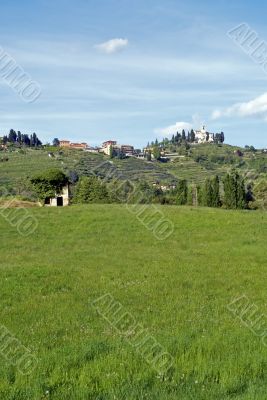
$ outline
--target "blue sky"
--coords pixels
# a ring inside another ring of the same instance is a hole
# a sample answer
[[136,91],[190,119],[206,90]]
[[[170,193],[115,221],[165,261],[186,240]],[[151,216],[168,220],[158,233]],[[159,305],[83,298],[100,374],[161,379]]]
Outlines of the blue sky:
[[[74,1],[53,0],[10,0],[1,5],[0,44],[32,78],[40,84],[42,89],[41,95],[33,104],[25,103],[4,81],[0,80],[1,99],[0,112],[0,133],[5,133],[11,128],[27,133],[35,132],[45,142],[57,137],[75,141],[79,140],[94,145],[108,139],[116,139],[121,143],[128,143],[141,147],[156,137],[160,138],[172,133],[175,127],[192,126],[196,129],[204,122],[210,132],[224,131],[228,143],[266,147],[267,117],[267,73],[246,54],[227,34],[229,30],[244,22],[253,28],[261,39],[267,41],[267,28],[265,19],[267,4],[262,1],[222,1],[126,0],[78,0]],[[242,109],[253,108],[253,112],[241,112],[238,103],[244,103]]]

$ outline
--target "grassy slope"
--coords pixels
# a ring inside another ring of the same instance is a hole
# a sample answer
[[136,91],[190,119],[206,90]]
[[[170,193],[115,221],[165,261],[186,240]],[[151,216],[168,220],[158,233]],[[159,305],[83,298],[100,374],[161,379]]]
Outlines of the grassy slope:
[[[165,215],[173,220],[175,227],[173,235],[166,241],[158,242],[125,207],[117,205],[108,206],[94,205],[59,209],[29,209],[37,217],[39,224],[35,234],[24,239],[4,219],[0,218],[1,251],[0,300],[1,308],[1,322],[37,355],[39,362],[36,371],[26,379],[2,359],[0,367],[0,400],[21,399],[97,399],[101,400],[178,399],[240,399],[245,400],[266,399],[267,383],[267,348],[227,310],[227,304],[236,296],[244,294],[265,314],[266,306],[267,251],[266,246],[267,214],[258,212],[235,212],[222,210],[169,207],[161,208]],[[98,315],[91,305],[92,300],[106,293],[111,293],[175,358],[174,370],[166,380],[162,381],[153,370],[129,344]]]
[[79,152],[72,152],[66,153],[66,156],[61,157],[49,158],[47,151],[39,150],[25,150],[25,153],[14,152],[6,153],[6,156],[9,158],[8,162],[4,162],[0,163],[0,185],[10,185],[14,187],[24,178],[31,176],[35,173],[43,171],[49,168],[59,167],[62,168],[72,168],[75,163],[79,160],[80,156]]

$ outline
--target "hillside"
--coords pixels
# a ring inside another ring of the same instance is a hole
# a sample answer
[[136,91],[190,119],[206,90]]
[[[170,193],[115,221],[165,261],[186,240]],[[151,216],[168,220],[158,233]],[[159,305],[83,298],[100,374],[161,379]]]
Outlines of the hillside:
[[[176,182],[180,179],[186,179],[190,183],[201,183],[208,177],[216,175],[222,176],[232,168],[235,167],[249,180],[255,180],[262,177],[266,178],[267,168],[267,154],[259,151],[255,152],[226,145],[203,144],[205,145],[190,146],[192,147],[188,150],[181,148],[177,150],[177,156],[166,163],[156,161],[150,162],[140,159],[131,158],[122,160],[114,158],[111,160],[106,156],[99,154],[92,154],[77,150],[60,150],[51,152],[51,149],[34,149],[17,150],[5,153],[1,151],[0,156],[0,187],[8,187],[15,193],[19,194],[23,189],[26,179],[36,173],[52,167],[60,167],[64,172],[75,171],[80,175],[90,175],[93,171],[97,171],[98,167],[105,161],[111,161],[111,165],[117,169],[117,176],[122,179],[137,180],[145,180],[150,183],[157,181],[162,184]],[[242,156],[236,155],[236,150],[242,151]]]
[[[170,207],[161,207],[165,216],[174,222],[174,232],[166,241],[159,241],[122,205],[92,205],[67,208],[31,209],[30,213],[38,220],[37,230],[28,237],[21,236],[4,218],[0,218],[1,245],[0,305],[1,311],[1,325],[5,327],[36,356],[38,363],[30,375],[23,375],[3,358],[0,367],[0,400],[80,399],[125,400],[148,399],[167,400],[209,400],[220,399],[265,400],[267,388],[267,348],[258,337],[226,308],[233,299],[245,294],[251,303],[256,305],[261,315],[266,313],[266,231],[267,217],[265,213]],[[122,334],[98,313],[91,303],[107,293],[122,305],[124,312],[129,312],[140,325],[164,347],[173,358],[173,366],[163,378],[131,344],[129,334]]]

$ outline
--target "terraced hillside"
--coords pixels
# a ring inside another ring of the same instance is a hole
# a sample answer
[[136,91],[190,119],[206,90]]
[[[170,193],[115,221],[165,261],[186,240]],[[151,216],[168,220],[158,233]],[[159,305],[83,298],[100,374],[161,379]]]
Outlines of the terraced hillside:
[[[64,172],[75,171],[80,175],[89,175],[93,173],[103,174],[103,162],[105,166],[105,173],[114,174],[118,179],[144,180],[150,183],[157,181],[163,184],[176,182],[180,179],[186,179],[190,183],[201,183],[208,177],[216,175],[222,176],[232,168],[236,168],[244,175],[253,180],[266,176],[267,170],[267,154],[258,151],[254,152],[226,145],[221,146],[211,145],[192,146],[186,153],[183,149],[177,149],[177,157],[166,163],[154,161],[150,162],[145,160],[132,158],[122,160],[114,158],[110,160],[107,156],[76,150],[58,150],[54,151],[50,149],[26,150],[18,150],[0,154],[0,188],[7,187],[19,195],[21,186],[25,185],[27,178],[38,172],[54,167],[61,168]],[[243,154],[237,155],[237,150]]]
[[136,181],[137,180],[145,180],[150,183],[157,181],[164,183],[167,182],[177,181],[177,178],[171,173],[159,162],[150,162],[140,159],[133,158],[120,160],[116,159],[108,160],[110,159],[99,160],[99,158],[92,158],[91,156],[85,155],[81,159],[75,166],[76,171],[81,175],[90,175],[94,172],[103,177],[107,175],[113,176],[119,179]]

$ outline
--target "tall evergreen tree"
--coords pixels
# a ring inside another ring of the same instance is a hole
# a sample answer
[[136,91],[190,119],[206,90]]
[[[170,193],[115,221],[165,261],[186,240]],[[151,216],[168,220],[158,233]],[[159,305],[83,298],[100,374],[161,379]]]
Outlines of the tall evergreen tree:
[[221,206],[220,193],[220,184],[219,177],[216,175],[212,180],[211,182],[212,186],[212,207],[214,207],[216,208]]
[[212,200],[213,196],[212,183],[210,179],[208,177],[205,181],[204,185],[202,189],[202,205],[208,207],[212,207]]
[[59,139],[58,138],[54,138],[52,144],[54,147],[58,147],[60,143],[59,144]]
[[17,140],[20,145],[22,142],[22,135],[20,131],[18,131],[17,134]]
[[109,203],[109,196],[106,185],[102,183],[100,179],[94,176],[89,177],[81,177],[77,185],[75,192],[73,201],[76,203]]
[[239,175],[237,171],[233,170],[230,174],[227,174],[223,181],[224,185],[224,204],[226,208],[235,209],[243,209],[247,207],[246,193],[245,186],[243,178]]
[[176,190],[176,203],[179,205],[183,205],[187,204],[188,194],[188,190],[187,181],[185,180],[180,180],[178,183]]
[[191,129],[190,136],[190,140],[193,144],[195,141],[195,133],[193,129]]
[[8,141],[11,143],[15,143],[17,139],[17,135],[15,131],[16,130],[11,129],[8,136]]

